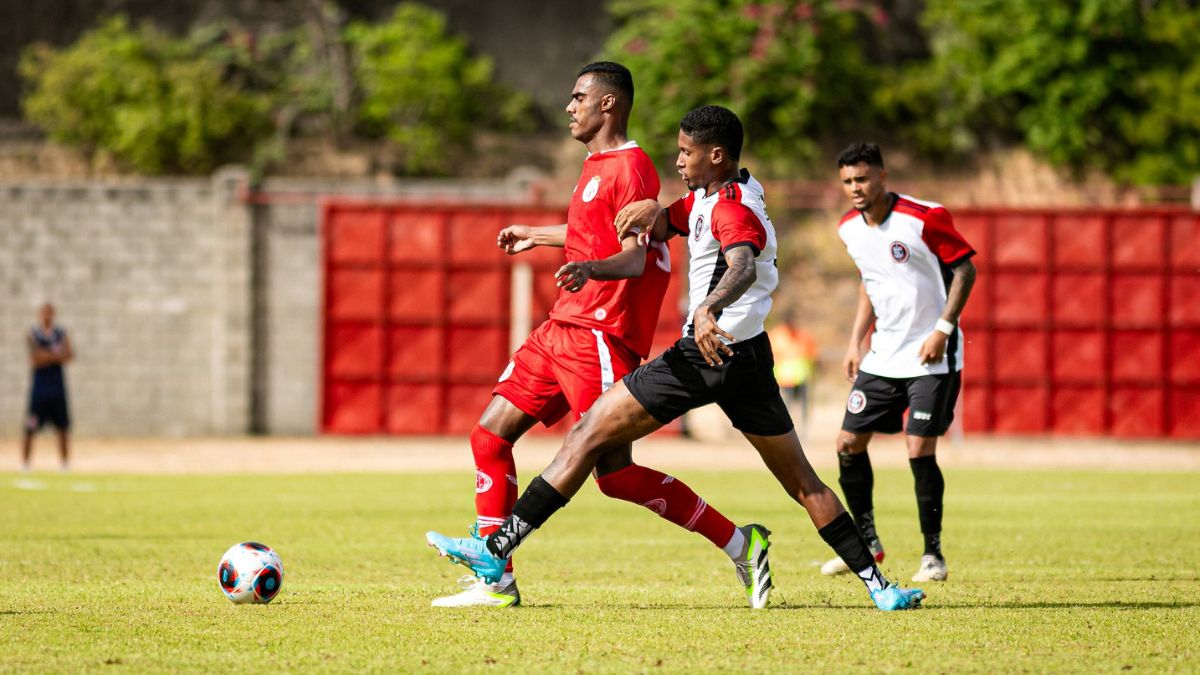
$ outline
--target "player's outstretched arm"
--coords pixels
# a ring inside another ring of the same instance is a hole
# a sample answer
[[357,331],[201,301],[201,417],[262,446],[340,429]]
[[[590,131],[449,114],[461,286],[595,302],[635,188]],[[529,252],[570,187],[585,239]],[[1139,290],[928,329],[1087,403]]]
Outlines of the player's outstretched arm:
[[724,252],[727,268],[716,286],[695,311],[693,315],[693,326],[696,343],[705,361],[712,367],[723,364],[721,353],[732,357],[733,351],[720,337],[733,341],[734,337],[719,327],[716,314],[734,302],[752,287],[757,277],[754,251],[748,246],[736,246]]
[[875,318],[873,307],[864,285],[860,283],[858,302],[849,342],[843,362],[844,374],[851,383],[856,379],[859,366],[862,360],[862,345]]
[[614,221],[618,238],[623,239],[628,236],[638,235],[640,243],[645,244],[649,241],[666,241],[674,234],[668,227],[666,211],[659,204],[656,200],[648,199],[628,204],[619,211]]
[[590,261],[576,261],[565,264],[556,273],[557,285],[571,292],[578,292],[591,279],[602,281],[625,279],[640,276],[644,270],[646,258],[646,248],[638,242],[638,238],[631,235],[621,240],[622,251],[602,260]]
[[550,226],[531,226],[515,224],[502,229],[498,236],[497,245],[509,255],[514,255],[537,246],[546,246],[561,247],[565,245],[567,225],[563,224]]
[[944,358],[946,345],[950,334],[956,329],[959,318],[974,285],[976,277],[976,268],[969,258],[960,262],[951,269],[952,275],[950,287],[947,293],[947,301],[937,327],[926,339],[921,346],[920,359],[923,364],[938,363]]

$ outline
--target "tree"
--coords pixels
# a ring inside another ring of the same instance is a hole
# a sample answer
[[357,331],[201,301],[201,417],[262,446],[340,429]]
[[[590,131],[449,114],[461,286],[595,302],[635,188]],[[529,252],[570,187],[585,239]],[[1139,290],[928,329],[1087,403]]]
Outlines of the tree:
[[1122,181],[1137,183],[1185,183],[1200,165],[1200,22],[1200,9],[1183,0],[1116,2],[1112,0],[981,0],[965,3],[948,0],[929,0],[925,20],[933,54],[929,61],[911,64],[904,75],[882,90],[877,104],[895,112],[895,119],[924,149],[934,152],[972,152],[994,141],[1020,142],[1053,163],[1077,170],[1099,169]]
[[355,78],[362,97],[357,116],[359,133],[372,137],[387,137],[403,151],[402,173],[440,173],[450,170],[449,158],[457,151],[468,149],[478,129],[519,126],[532,108],[528,96],[514,94],[492,83],[492,61],[486,57],[471,57],[464,40],[447,35],[444,16],[415,3],[401,3],[388,21],[375,24],[357,21],[347,27],[345,35],[353,56]]
[[632,132],[662,157],[674,157],[679,120],[689,109],[705,104],[725,105],[739,115],[747,131],[747,149],[758,159],[779,170],[816,158],[820,139],[875,122],[875,115],[865,98],[882,77],[878,69],[867,66],[859,45],[864,24],[869,20],[859,3],[816,0],[732,0],[720,4],[705,0],[619,0],[610,7],[619,27],[606,43],[605,52],[631,69],[636,81],[636,102]]
[[107,153],[125,165],[144,173],[175,171],[203,174],[223,162],[245,158],[249,149],[270,132],[267,98],[247,89],[233,78],[236,44],[215,51],[188,40],[173,39],[147,25],[133,29],[122,16],[105,21],[74,44],[62,50],[38,43],[25,50],[18,69],[31,89],[23,103],[26,116],[45,129],[54,140],[95,152]]

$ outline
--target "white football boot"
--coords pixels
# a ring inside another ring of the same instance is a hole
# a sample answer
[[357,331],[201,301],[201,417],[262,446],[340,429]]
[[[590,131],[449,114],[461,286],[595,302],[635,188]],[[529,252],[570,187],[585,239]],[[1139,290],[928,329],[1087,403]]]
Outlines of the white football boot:
[[[839,557],[835,557],[822,565],[820,570],[823,575],[832,576],[850,572],[850,570],[843,560]],[[867,544],[872,553],[876,564],[881,563],[886,555],[879,539],[875,539]]]
[[473,575],[466,575],[458,580],[458,585],[464,590],[455,594],[434,599],[430,606],[451,608],[464,607],[514,607],[520,605],[520,595],[515,580],[509,576],[507,583],[503,577],[497,584],[490,584]]
[[913,582],[945,581],[948,576],[947,566],[944,560],[936,556],[927,554],[922,557],[920,566],[918,572],[912,578]]
[[768,559],[769,539],[770,531],[761,525],[751,524],[738,528],[745,538],[745,550],[734,562],[736,574],[746,594],[749,606],[754,609],[764,609],[767,605],[773,584]]

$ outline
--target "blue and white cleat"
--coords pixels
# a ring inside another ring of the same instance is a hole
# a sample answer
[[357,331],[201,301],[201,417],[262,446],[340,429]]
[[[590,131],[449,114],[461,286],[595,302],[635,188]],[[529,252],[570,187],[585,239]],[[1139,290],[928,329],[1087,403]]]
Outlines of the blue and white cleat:
[[893,583],[882,589],[872,591],[870,595],[879,609],[885,611],[915,609],[920,608],[922,600],[926,597],[921,589],[904,589]]
[[449,558],[452,563],[460,564],[468,568],[477,576],[489,584],[499,583],[509,560],[494,556],[486,547],[486,539],[473,532],[471,538],[450,538],[430,530],[426,535],[427,543],[436,549],[441,556]]

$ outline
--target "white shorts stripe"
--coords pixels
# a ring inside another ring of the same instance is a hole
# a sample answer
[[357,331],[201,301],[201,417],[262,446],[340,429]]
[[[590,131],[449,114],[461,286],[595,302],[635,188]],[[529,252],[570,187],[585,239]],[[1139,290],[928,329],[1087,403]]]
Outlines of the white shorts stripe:
[[605,339],[604,333],[595,329],[591,329],[596,338],[599,364],[601,372],[601,377],[602,393],[610,388],[614,383],[614,379],[611,355]]

